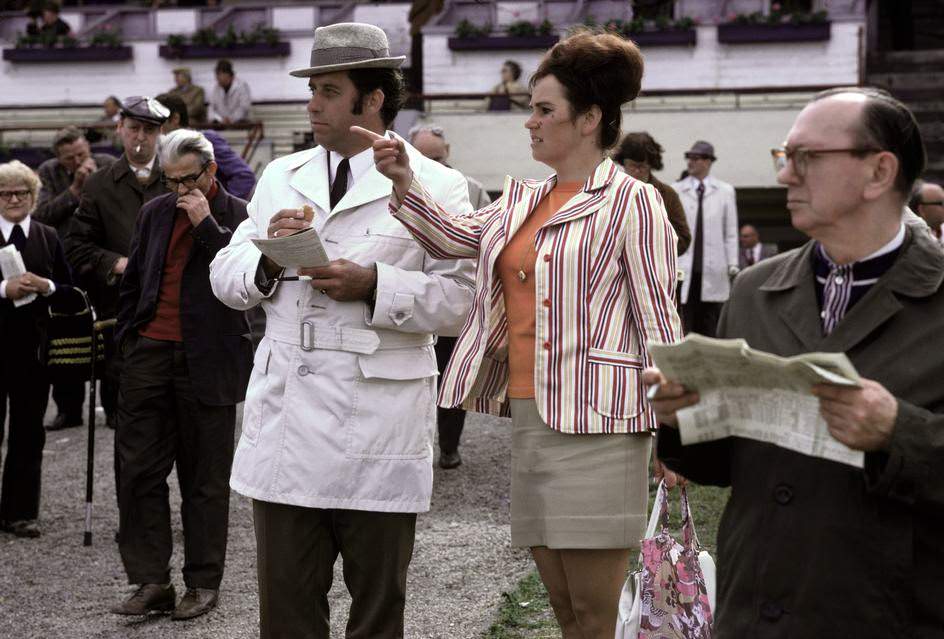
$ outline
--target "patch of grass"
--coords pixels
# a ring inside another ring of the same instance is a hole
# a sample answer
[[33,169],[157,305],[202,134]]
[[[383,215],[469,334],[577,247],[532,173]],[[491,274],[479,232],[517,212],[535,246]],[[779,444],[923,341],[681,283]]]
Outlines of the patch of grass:
[[[517,585],[514,591],[502,593],[503,602],[499,608],[495,621],[485,634],[483,639],[560,639],[561,635],[549,603],[546,591],[538,574],[534,571],[525,576]],[[687,489],[696,529],[701,545],[715,557],[717,531],[723,509],[729,495],[729,489],[724,489],[690,484]],[[679,503],[677,492],[673,491],[669,500],[671,512],[670,522],[674,536],[681,541]],[[650,509],[655,496],[655,489],[650,492]],[[637,563],[634,556],[633,567]]]

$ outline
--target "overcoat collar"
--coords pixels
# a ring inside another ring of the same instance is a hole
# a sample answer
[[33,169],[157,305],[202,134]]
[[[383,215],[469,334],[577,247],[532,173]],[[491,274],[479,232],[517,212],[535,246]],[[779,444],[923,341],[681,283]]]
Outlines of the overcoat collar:
[[927,233],[921,232],[912,225],[906,225],[906,235],[899,257],[892,266],[848,313],[828,336],[823,336],[815,290],[812,257],[816,242],[810,241],[799,250],[787,255],[760,288],[761,291],[782,292],[775,300],[780,317],[808,349],[844,352],[852,348],[898,312],[903,306],[896,293],[908,297],[926,297],[936,292],[944,280],[944,255]]
[[[580,192],[575,195],[543,225],[544,227],[566,223],[591,214],[600,208],[606,201],[607,188],[613,181],[620,170],[609,158],[605,158],[594,170],[584,184]],[[544,197],[556,186],[558,179],[556,174],[544,180],[516,180],[512,178],[506,188],[520,189],[522,194],[506,221],[506,237],[512,237],[524,221],[533,211]]]
[[[380,199],[388,199],[391,193],[392,185],[390,180],[378,172],[375,166],[371,167],[341,199],[333,212],[330,208],[330,187],[328,173],[328,152],[320,146],[305,153],[301,153],[288,165],[289,169],[295,171],[290,180],[290,186],[316,205],[330,218],[345,210],[352,209]],[[394,134],[399,140],[403,141],[412,165],[417,166],[421,161],[422,155],[398,135]]]

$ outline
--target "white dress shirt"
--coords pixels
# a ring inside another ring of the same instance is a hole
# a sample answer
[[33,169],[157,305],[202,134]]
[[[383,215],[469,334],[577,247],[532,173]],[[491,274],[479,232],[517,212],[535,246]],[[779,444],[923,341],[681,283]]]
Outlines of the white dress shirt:
[[[27,215],[25,219],[15,224],[0,215],[0,234],[2,234],[4,242],[9,242],[14,226],[19,225],[22,229],[27,239],[29,235],[31,216]],[[0,299],[6,299],[7,279],[3,279],[0,283]],[[43,297],[51,295],[56,291],[53,280],[47,279],[49,285],[49,289],[46,293],[42,293]]]
[[209,103],[209,111],[208,118],[210,122],[217,121],[221,122],[228,118],[232,123],[248,119],[251,106],[251,97],[249,84],[235,76],[229,89],[225,90],[217,83],[211,91]]

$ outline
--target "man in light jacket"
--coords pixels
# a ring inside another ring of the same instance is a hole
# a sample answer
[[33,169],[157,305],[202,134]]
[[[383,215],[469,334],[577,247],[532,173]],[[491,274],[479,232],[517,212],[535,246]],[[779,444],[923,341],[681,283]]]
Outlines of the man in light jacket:
[[[387,211],[392,184],[374,168],[372,147],[349,129],[355,125],[386,135],[403,99],[402,57],[390,57],[384,31],[365,24],[339,24],[316,29],[310,67],[291,72],[308,80],[311,97],[307,109],[317,147],[275,160],[266,167],[249,206],[249,216],[211,265],[211,285],[217,297],[232,308],[247,309],[261,303],[267,315],[266,334],[257,349],[245,404],[242,435],[235,454],[231,487],[252,499],[258,556],[261,637],[329,637],[328,593],[337,556],[343,557],[345,582],[353,597],[346,637],[402,637],[407,569],[412,555],[416,515],[430,507],[437,368],[433,334],[456,334],[471,308],[473,267],[469,261],[433,260]],[[283,237],[309,226],[317,231],[332,263],[320,268],[284,269],[261,254],[250,239]],[[407,144],[411,164],[435,197],[451,209],[470,212],[467,184],[461,174],[426,158]]]
[[683,324],[686,332],[695,332],[709,336],[715,335],[722,305],[729,297],[730,279],[739,272],[738,225],[735,192],[733,186],[708,175],[715,159],[713,145],[704,141],[698,141],[685,154],[689,176],[673,185],[683,204],[692,237],[691,246],[679,257],[679,267],[684,273],[681,295]]

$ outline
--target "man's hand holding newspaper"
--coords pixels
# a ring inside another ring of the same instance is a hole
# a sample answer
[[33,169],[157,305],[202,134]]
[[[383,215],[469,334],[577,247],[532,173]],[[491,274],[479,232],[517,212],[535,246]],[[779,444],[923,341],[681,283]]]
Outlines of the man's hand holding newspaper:
[[660,423],[679,427],[683,444],[690,444],[736,436],[763,441],[803,453],[859,467],[864,463],[863,451],[881,450],[888,446],[897,416],[897,400],[880,384],[860,377],[843,353],[812,353],[786,358],[750,349],[743,340],[721,340],[691,334],[676,345],[649,345],[656,368],[646,370],[643,380],[650,389],[649,397]]

